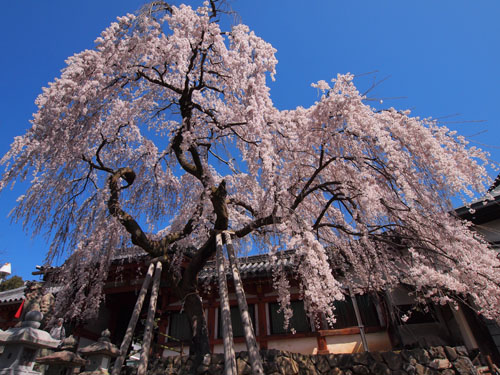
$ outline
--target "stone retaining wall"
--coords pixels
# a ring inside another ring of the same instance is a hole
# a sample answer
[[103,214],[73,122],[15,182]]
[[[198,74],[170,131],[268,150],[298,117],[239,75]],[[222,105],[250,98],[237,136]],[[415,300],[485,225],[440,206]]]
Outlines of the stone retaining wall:
[[[377,352],[346,354],[308,355],[272,350],[262,350],[261,354],[263,358],[265,373],[271,375],[320,375],[324,374],[341,375],[366,375],[370,374],[395,375],[431,375],[478,374],[463,348],[446,347],[432,347],[428,349],[416,349],[393,352]],[[154,364],[149,372],[150,375],[190,374],[188,370],[193,360],[188,357],[171,357],[165,361]],[[201,375],[214,375],[223,374],[224,361],[222,353],[204,357],[203,364],[198,367],[195,373]],[[239,352],[237,356],[238,375],[252,375],[247,352]]]

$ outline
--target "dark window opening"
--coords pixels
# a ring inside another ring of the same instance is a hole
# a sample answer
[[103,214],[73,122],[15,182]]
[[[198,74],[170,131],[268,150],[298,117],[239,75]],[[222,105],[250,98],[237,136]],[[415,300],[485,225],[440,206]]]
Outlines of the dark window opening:
[[307,332],[311,331],[311,327],[306,313],[304,307],[303,301],[292,301],[290,306],[293,312],[293,315],[290,320],[288,328],[285,331],[284,326],[284,316],[283,312],[278,312],[280,308],[279,303],[269,303],[270,322],[271,330],[271,334],[291,333],[293,328],[297,332]]
[[[352,301],[351,296],[346,296],[344,301],[334,301],[335,309],[335,315],[336,321],[331,328],[338,329],[351,327],[355,327],[359,326]],[[363,326],[370,327],[380,326],[377,310],[371,296],[367,294],[362,295],[357,295],[356,299],[360,313]]]
[[170,314],[169,333],[169,340],[175,341],[179,340],[180,341],[190,341],[192,333],[190,323],[186,313],[173,312]]
[[[233,337],[243,337],[244,335],[243,325],[240,312],[238,306],[232,306],[230,309],[232,329],[233,329]],[[248,305],[248,310],[252,323],[255,332],[256,329],[255,326],[255,307],[252,303],[252,305]],[[222,328],[221,311],[219,308],[218,319],[218,337],[222,339]]]
[[405,324],[410,324],[433,323],[438,322],[438,320],[432,307],[433,306],[417,306],[410,304],[405,305],[398,305],[397,308],[398,321],[400,325]]

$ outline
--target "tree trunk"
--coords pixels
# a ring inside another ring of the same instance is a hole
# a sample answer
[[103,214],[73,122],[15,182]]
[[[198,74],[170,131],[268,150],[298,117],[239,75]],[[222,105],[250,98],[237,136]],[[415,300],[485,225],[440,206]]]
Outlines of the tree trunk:
[[183,288],[178,288],[177,291],[179,297],[183,302],[183,308],[188,318],[191,329],[191,340],[189,346],[189,355],[194,356],[193,369],[196,369],[201,363],[205,354],[210,354],[210,343],[208,337],[208,332],[207,323],[205,319],[205,315],[203,313],[203,307],[199,293],[194,287],[187,290]]
[[196,373],[196,370],[201,364],[205,355],[210,353],[210,349],[207,325],[203,311],[202,302],[197,290],[196,289],[184,294],[184,310],[189,320],[191,328],[192,335],[189,348],[189,355],[193,357],[193,361],[189,370],[189,373]]
[[210,349],[207,326],[204,314],[203,313],[202,303],[199,295],[197,291],[194,291],[186,295],[184,305],[184,310],[186,313],[190,322],[192,333],[192,338],[189,349],[189,354],[203,357],[206,354],[210,354]]

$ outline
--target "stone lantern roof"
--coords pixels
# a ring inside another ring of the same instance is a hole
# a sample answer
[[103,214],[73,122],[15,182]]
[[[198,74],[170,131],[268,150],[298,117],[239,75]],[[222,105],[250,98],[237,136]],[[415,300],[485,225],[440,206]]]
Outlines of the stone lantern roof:
[[69,336],[69,337],[63,340],[61,344],[61,348],[62,350],[49,355],[37,358],[36,361],[41,364],[56,365],[61,365],[67,367],[79,367],[86,364],[86,360],[84,359],[74,352],[77,343],[73,336]]
[[86,364],[86,360],[81,357],[77,354],[72,352],[66,351],[60,351],[47,356],[37,358],[36,362],[41,364],[56,365],[61,365],[69,367],[78,367],[82,366]]
[[59,346],[60,341],[52,338],[48,332],[38,329],[40,327],[40,323],[43,317],[42,313],[38,311],[31,311],[26,314],[25,320],[22,322],[21,327],[10,328],[6,331],[0,331],[0,344],[8,345],[9,344],[22,344],[40,348],[55,348]]
[[113,358],[118,356],[121,353],[117,346],[111,343],[110,338],[110,331],[106,329],[106,330],[102,331],[101,336],[98,341],[83,348],[79,349],[79,353],[86,356],[99,355],[103,355],[108,356]]

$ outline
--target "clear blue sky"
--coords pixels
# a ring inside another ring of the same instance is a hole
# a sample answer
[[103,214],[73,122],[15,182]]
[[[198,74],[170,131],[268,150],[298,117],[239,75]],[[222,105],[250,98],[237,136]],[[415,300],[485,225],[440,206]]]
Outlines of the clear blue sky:
[[[390,77],[372,91],[371,96],[384,99],[383,106],[412,109],[414,114],[426,117],[442,118],[452,128],[467,136],[473,144],[488,149],[494,161],[500,161],[499,121],[500,61],[500,1],[439,0],[404,1],[398,0],[322,0],[306,1],[284,0],[235,0],[229,3],[243,21],[278,50],[277,81],[271,85],[272,97],[277,107],[282,109],[311,105],[317,98],[317,91],[309,83],[323,79],[328,80],[340,73],[350,72],[356,74],[378,71],[372,75],[360,77],[356,83],[367,89],[375,79]],[[94,40],[104,28],[118,16],[139,9],[145,0],[88,0],[84,1],[50,0],[25,0],[3,2],[0,26],[0,73],[0,91],[2,95],[0,102],[0,155],[5,154],[14,136],[23,134],[35,109],[34,100],[44,86],[58,75],[67,57],[83,49],[92,48]],[[47,245],[43,235],[32,239],[29,231],[24,233],[20,224],[11,224],[7,216],[14,205],[16,197],[24,192],[21,185],[12,191],[0,193],[0,261],[11,261],[14,274],[30,279],[36,264],[42,264]]]

